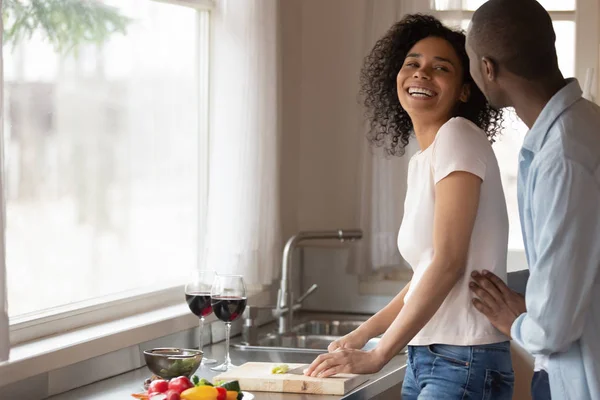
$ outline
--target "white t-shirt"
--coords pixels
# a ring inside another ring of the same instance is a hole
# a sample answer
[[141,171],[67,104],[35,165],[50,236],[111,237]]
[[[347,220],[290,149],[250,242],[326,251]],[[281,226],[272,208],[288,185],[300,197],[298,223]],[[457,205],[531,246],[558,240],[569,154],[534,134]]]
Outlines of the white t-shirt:
[[411,286],[404,300],[409,304],[411,295],[434,257],[433,236],[435,193],[435,184],[455,171],[465,171],[482,178],[479,205],[471,239],[465,272],[432,318],[409,344],[417,346],[436,344],[461,345],[477,345],[501,342],[509,339],[495,328],[471,303],[473,296],[468,287],[471,271],[487,269],[506,281],[507,244],[508,240],[508,217],[498,164],[490,143],[482,130],[465,118],[457,117],[451,119],[440,128],[432,144],[411,158],[408,170],[408,188],[405,201],[404,214],[398,237],[398,246],[403,258],[414,268]]

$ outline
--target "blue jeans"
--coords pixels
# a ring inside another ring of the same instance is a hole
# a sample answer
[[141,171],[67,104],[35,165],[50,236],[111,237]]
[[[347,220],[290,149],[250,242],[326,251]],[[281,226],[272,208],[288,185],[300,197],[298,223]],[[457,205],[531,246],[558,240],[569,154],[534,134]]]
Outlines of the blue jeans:
[[457,346],[436,344],[427,346],[408,346],[408,364],[402,389],[402,400],[436,400],[440,399],[449,400],[511,400],[514,386],[514,373],[512,367],[510,348],[509,342],[472,346]]
[[551,400],[550,388],[549,383],[549,377],[547,372],[543,370],[535,371],[532,381],[531,387],[532,399],[535,400]]

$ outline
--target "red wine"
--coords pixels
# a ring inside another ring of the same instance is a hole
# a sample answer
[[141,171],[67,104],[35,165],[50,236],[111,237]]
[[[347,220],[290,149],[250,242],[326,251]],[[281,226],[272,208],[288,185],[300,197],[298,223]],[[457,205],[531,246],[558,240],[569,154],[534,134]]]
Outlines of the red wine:
[[192,313],[199,317],[205,317],[212,312],[211,298],[210,293],[202,292],[194,292],[190,293],[185,293],[186,301]]
[[231,322],[235,320],[240,317],[246,308],[247,298],[243,297],[223,296],[214,296],[211,301],[213,310],[217,318],[225,322]]

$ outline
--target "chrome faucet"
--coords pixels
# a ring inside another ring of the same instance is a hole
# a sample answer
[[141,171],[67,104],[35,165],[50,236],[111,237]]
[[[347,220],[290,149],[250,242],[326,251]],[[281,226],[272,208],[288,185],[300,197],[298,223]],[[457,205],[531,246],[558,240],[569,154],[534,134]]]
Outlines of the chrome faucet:
[[300,232],[289,239],[284,247],[282,263],[281,277],[276,306],[259,307],[253,306],[247,306],[244,315],[244,325],[243,329],[244,343],[253,344],[258,340],[254,319],[258,317],[258,311],[261,309],[270,309],[273,317],[278,318],[278,334],[284,334],[290,331],[293,325],[293,312],[300,309],[303,301],[317,289],[318,285],[314,284],[302,295],[294,302],[291,284],[291,269],[293,253],[298,244],[303,241],[319,239],[335,239],[343,242],[347,240],[352,241],[362,238],[363,234],[361,230],[357,229],[350,230],[320,231],[310,231]]
[[293,314],[294,310],[299,308],[303,300],[305,299],[316,290],[318,286],[314,284],[299,298],[295,306],[294,303],[291,282],[291,269],[293,253],[298,244],[304,241],[318,239],[336,239],[341,241],[361,239],[363,235],[362,231],[358,229],[351,230],[321,231],[308,231],[300,232],[289,239],[284,247],[281,274],[280,288],[278,292],[277,306],[273,314],[278,317],[279,322],[278,329],[278,334],[283,334],[289,331],[293,324]]

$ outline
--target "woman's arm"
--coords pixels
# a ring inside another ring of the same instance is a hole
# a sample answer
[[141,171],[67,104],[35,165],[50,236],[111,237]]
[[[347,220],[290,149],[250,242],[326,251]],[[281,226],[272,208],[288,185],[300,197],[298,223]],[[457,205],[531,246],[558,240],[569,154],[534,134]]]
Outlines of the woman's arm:
[[473,174],[465,172],[454,172],[437,183],[435,190],[435,204],[433,240],[434,254],[432,262],[413,291],[410,299],[385,334],[375,350],[383,365],[401,350],[421,330],[437,311],[451,290],[463,274],[465,270],[471,238],[479,203],[481,179]]
[[384,333],[393,322],[401,310],[404,304],[404,298],[410,286],[410,281],[402,290],[389,304],[362,324],[356,329],[348,334],[332,342],[327,348],[330,353],[342,348],[349,349],[362,349],[367,343],[371,339]]
[[314,376],[329,376],[339,373],[373,373],[379,370],[404,347],[425,325],[439,308],[451,290],[463,274],[466,266],[471,236],[478,208],[482,179],[468,172],[456,171],[439,181],[435,187],[434,231],[433,238],[434,256],[431,264],[412,291],[410,301],[402,306],[400,312],[387,330],[376,348],[368,352],[353,350],[342,350],[319,356],[308,369],[307,374]]
[[394,321],[404,306],[404,297],[410,286],[409,281],[400,292],[381,310],[366,321],[353,331],[346,335],[330,343],[326,351],[333,352],[342,349],[361,349],[366,345],[368,341],[375,337],[380,335],[386,331]]
[[401,311],[404,305],[404,299],[410,287],[410,281],[401,291],[391,302],[370,318],[357,329],[361,334],[371,339],[385,333],[388,328],[389,328]]

